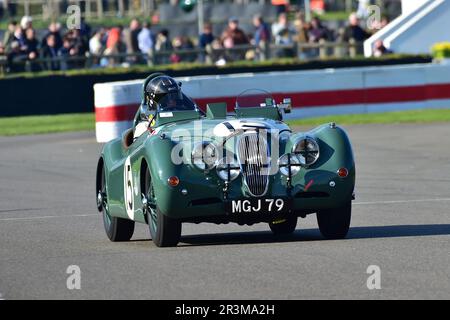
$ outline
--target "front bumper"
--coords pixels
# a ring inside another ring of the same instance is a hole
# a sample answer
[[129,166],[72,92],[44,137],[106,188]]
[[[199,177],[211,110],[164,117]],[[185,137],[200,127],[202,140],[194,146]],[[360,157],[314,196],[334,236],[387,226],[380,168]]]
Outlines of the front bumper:
[[[338,208],[352,200],[354,188],[354,168],[347,177],[343,179],[338,177],[336,173],[321,170],[315,173],[311,172],[293,182],[290,189],[284,176],[276,175],[271,178],[268,191],[264,196],[256,199],[284,199],[288,203],[291,209],[287,212],[283,212],[281,215],[289,214],[299,216],[303,216],[324,209]],[[175,188],[167,187],[166,194],[170,195],[157,204],[163,213],[171,217],[185,221],[207,221],[219,218],[225,221],[235,221],[241,219],[238,214],[231,214],[229,208],[228,201],[240,199],[255,199],[247,194],[238,178],[230,187],[227,193],[223,193],[223,182],[207,180],[202,182],[185,180],[180,178],[181,184]],[[270,221],[279,214],[264,212],[244,213],[240,214],[250,216],[256,222]],[[188,191],[183,195],[182,190]]]

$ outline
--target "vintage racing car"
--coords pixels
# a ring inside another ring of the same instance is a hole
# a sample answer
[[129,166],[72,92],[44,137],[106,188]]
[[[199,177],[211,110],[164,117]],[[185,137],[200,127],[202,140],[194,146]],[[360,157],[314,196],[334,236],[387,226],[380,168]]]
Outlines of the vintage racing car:
[[282,120],[283,114],[291,111],[290,99],[283,99],[282,103],[277,104],[269,93],[261,90],[248,90],[237,96],[233,112],[228,112],[226,103],[213,103],[208,105],[205,112],[199,109],[195,103],[181,91],[181,83],[160,73],[149,76],[144,82],[141,106],[136,114],[133,127],[123,133],[122,137],[105,143],[98,161],[96,181],[97,208],[102,214],[107,235],[111,241],[127,241],[133,236],[135,221],[148,224],[153,242],[158,246],[176,246],[180,239],[182,224],[187,222],[198,223],[203,222],[222,223],[235,222],[242,225],[266,222],[275,235],[290,234],[296,229],[297,219],[316,212],[320,231],[326,239],[344,238],[348,232],[351,218],[351,203],[354,198],[355,166],[351,144],[344,130],[332,123],[322,125],[308,132],[293,132]]

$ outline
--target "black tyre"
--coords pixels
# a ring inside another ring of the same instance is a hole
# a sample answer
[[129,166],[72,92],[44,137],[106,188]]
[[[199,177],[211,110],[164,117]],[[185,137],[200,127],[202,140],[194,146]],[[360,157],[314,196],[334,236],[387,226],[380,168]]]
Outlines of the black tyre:
[[288,218],[280,219],[276,220],[269,223],[269,226],[274,235],[285,235],[293,233],[295,231],[297,224],[297,217],[286,217]]
[[147,167],[145,182],[145,194],[147,198],[147,207],[146,212],[151,236],[155,245],[159,247],[172,247],[177,245],[180,240],[181,235],[182,225],[180,221],[171,218],[161,213],[157,206],[157,205],[150,173]]
[[317,214],[317,219],[320,231],[323,236],[327,239],[341,239],[345,238],[348,232],[350,227],[351,217],[351,201],[344,206],[339,208],[320,211]]
[[98,192],[98,197],[100,193],[103,199],[100,210],[102,213],[103,220],[105,231],[109,239],[114,242],[123,241],[129,241],[134,233],[135,222],[131,220],[120,218],[110,216],[108,209],[108,200],[106,186],[106,180],[105,175],[104,168],[102,168],[100,188]]

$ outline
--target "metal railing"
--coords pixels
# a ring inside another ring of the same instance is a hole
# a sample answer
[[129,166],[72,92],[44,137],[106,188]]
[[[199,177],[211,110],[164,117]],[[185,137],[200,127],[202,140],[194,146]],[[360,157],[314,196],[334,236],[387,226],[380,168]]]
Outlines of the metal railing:
[[352,41],[350,42],[328,42],[322,41],[318,43],[295,43],[287,45],[269,44],[236,46],[232,48],[215,48],[211,47],[180,50],[158,51],[153,50],[148,53],[124,53],[93,55],[88,53],[84,56],[77,56],[67,57],[59,56],[52,58],[39,58],[32,60],[24,59],[17,61],[7,61],[6,57],[0,57],[0,73],[26,71],[51,70],[62,70],[105,67],[108,66],[119,66],[125,63],[129,65],[134,64],[161,65],[173,63],[173,58],[178,57],[180,62],[199,62],[211,65],[223,59],[225,62],[246,60],[255,61],[264,61],[269,59],[290,57],[304,60],[333,58],[356,57],[362,50],[363,44]]

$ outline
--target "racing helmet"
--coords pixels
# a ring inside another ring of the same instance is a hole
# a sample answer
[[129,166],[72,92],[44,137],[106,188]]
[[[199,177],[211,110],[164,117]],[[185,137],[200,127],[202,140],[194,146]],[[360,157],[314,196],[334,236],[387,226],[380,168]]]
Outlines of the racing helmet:
[[150,80],[145,89],[145,92],[147,103],[150,109],[162,111],[172,111],[195,110],[196,108],[195,104],[181,92],[181,84],[171,77],[165,75],[161,75]]

